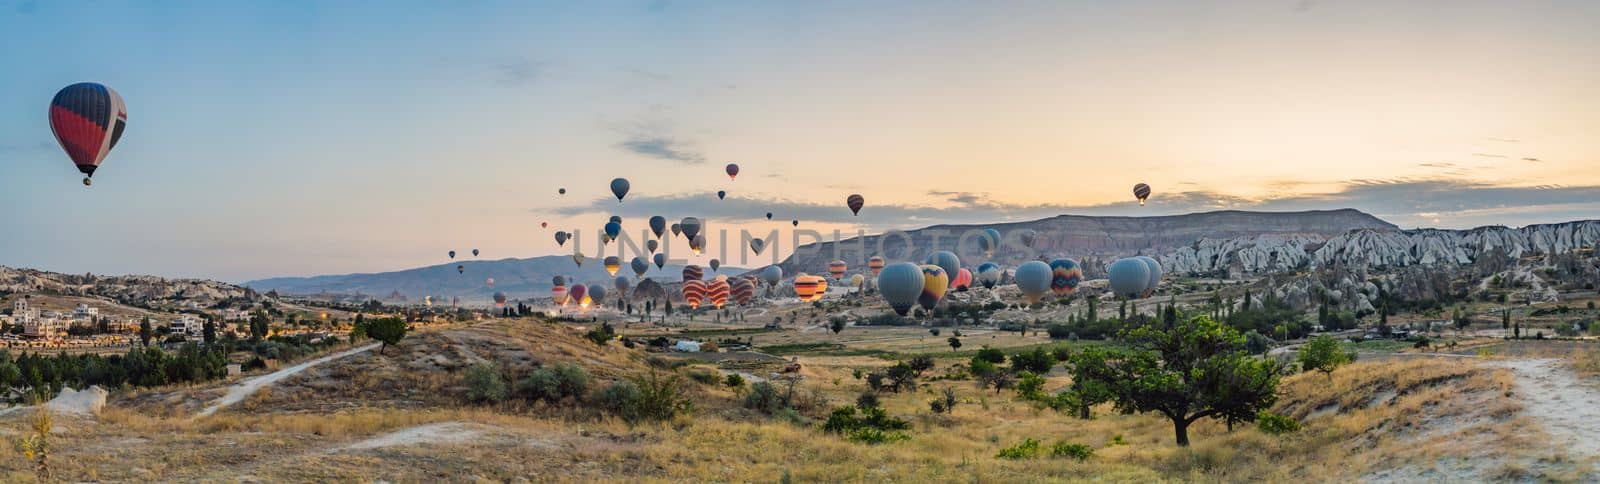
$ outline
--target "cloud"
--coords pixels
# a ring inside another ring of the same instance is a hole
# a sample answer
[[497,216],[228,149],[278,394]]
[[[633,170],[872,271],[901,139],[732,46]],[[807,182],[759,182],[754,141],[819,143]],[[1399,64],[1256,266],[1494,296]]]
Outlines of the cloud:
[[515,59],[498,63],[493,66],[497,76],[497,82],[503,85],[516,86],[526,85],[538,80],[543,70],[543,64],[526,59]]
[[1499,154],[1475,152],[1470,155],[1477,157],[1498,158],[1507,158],[1508,156]]
[[615,145],[623,150],[648,157],[688,164],[701,164],[706,161],[706,157],[691,146],[689,142],[664,135],[651,133],[637,132]]
[[1203,190],[1154,194],[1145,208],[1132,201],[1082,205],[1046,203],[1026,204],[994,200],[986,193],[930,191],[930,195],[942,198],[943,206],[878,203],[869,196],[860,216],[852,216],[841,198],[836,204],[790,200],[768,194],[735,194],[719,202],[711,192],[632,198],[620,205],[613,200],[597,199],[589,204],[555,209],[557,215],[617,214],[626,217],[667,216],[671,219],[691,215],[714,221],[764,221],[764,213],[773,212],[778,220],[799,219],[803,224],[813,222],[861,226],[870,232],[945,224],[978,224],[1026,221],[1066,214],[1110,216],[1156,216],[1220,210],[1293,211],[1355,208],[1404,227],[1467,228],[1484,225],[1521,225],[1591,218],[1600,211],[1600,186],[1507,186],[1445,178],[1351,179],[1324,193],[1297,194],[1256,199]]
[[1521,141],[1520,139],[1506,138],[1489,137],[1485,140],[1507,143],[1517,143]]
[[1523,157],[1522,160],[1525,161],[1535,162],[1539,162],[1543,161],[1538,158],[1534,157]]

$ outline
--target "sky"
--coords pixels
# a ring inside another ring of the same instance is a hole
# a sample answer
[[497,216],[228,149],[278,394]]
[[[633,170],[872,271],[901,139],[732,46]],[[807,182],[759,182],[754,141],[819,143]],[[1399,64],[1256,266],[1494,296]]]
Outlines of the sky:
[[[806,229],[878,232],[937,224],[1015,221],[1063,214],[1162,215],[1221,209],[1282,210],[1358,208],[1407,228],[1531,224],[1598,217],[1600,205],[1600,2],[1585,1],[757,2],[624,1],[620,2],[102,2],[87,6],[32,0],[0,2],[0,130],[0,264],[68,272],[135,273],[240,281],[273,276],[385,271],[446,262],[445,251],[478,248],[490,259],[571,253],[552,239],[555,229],[595,231],[614,213],[635,233],[649,214],[705,217],[715,229],[771,231],[799,218]],[[87,188],[50,133],[46,108],[56,89],[85,80],[116,88],[128,105],[128,130]],[[633,191],[619,204],[606,188],[618,176],[631,179]],[[1155,188],[1148,206],[1133,203],[1130,187],[1142,181]],[[868,200],[860,217],[843,208],[852,192]],[[729,161],[743,167],[737,181],[721,174]]]

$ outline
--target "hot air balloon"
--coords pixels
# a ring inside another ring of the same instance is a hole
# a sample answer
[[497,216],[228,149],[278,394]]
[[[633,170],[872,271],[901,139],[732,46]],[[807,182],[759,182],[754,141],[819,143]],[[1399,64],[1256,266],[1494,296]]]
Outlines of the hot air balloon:
[[868,259],[868,268],[874,277],[878,277],[885,266],[886,260],[880,256],[873,256]]
[[901,316],[905,316],[912,307],[916,305],[925,285],[925,278],[920,267],[908,262],[902,262],[885,266],[877,277],[876,284],[885,301],[889,303],[893,310]]
[[718,196],[719,200],[725,199],[726,193],[726,191],[719,190],[717,193],[717,198]]
[[960,260],[953,252],[947,251],[939,251],[929,256],[925,262],[927,264],[931,264],[936,265],[943,269],[948,282],[954,282],[949,279],[958,272],[960,268]]
[[479,254],[480,253],[478,249],[472,249],[472,251],[471,251],[474,257],[477,257]]
[[456,253],[454,250],[452,250],[448,252],[449,258],[453,259],[455,257]]
[[720,309],[726,304],[730,296],[731,289],[729,284],[725,278],[719,278],[706,284],[706,298],[715,308]]
[[495,292],[493,295],[493,299],[497,308],[503,308],[506,300],[506,295],[502,292]]
[[712,272],[715,273],[721,265],[720,261],[714,258],[709,261],[708,264]]
[[695,217],[687,217],[682,219],[678,225],[684,235],[687,239],[692,240],[698,235],[699,235],[703,227],[703,224],[701,220]]
[[1107,269],[1110,287],[1116,296],[1130,298],[1140,298],[1148,287],[1150,274],[1149,267],[1145,262],[1136,258],[1122,258],[1112,262]]
[[618,292],[619,298],[625,298],[627,292],[631,285],[631,281],[625,276],[617,276],[614,281],[614,287]]
[[486,279],[486,284],[488,288],[493,288],[494,284],[494,280],[492,277]]
[[646,241],[645,246],[647,253],[654,254],[659,248],[659,243],[656,239],[651,239]]
[[563,186],[562,188],[558,188],[558,194],[563,195],[567,194],[566,193],[566,190]]
[[951,287],[959,292],[964,292],[968,291],[972,283],[973,276],[969,270],[965,268],[960,268],[956,276],[951,282]]
[[797,219],[793,219],[795,220],[792,220],[792,226],[793,226],[797,227],[799,223]]
[[770,220],[773,218],[773,213],[769,212],[766,213],[766,217],[769,221]]
[[1150,273],[1148,284],[1144,293],[1144,297],[1148,297],[1153,294],[1158,287],[1163,271],[1159,262],[1154,258],[1147,256],[1138,256],[1134,258],[1141,260],[1148,266]]
[[572,285],[568,290],[569,298],[581,308],[587,308],[591,301],[590,297],[588,293],[588,289],[586,285],[581,283]]
[[1049,262],[1052,274],[1050,289],[1058,297],[1070,295],[1075,291],[1082,278],[1082,270],[1077,262],[1068,258],[1059,258]]
[[689,265],[685,265],[682,271],[682,280],[686,281],[691,280],[698,280],[703,279],[703,271],[701,267],[697,265],[691,264]]
[[781,282],[783,274],[781,267],[774,265],[764,268],[760,275],[761,280],[770,286],[775,287]]
[[[663,216],[657,215],[649,218],[648,225],[652,232],[658,239],[662,237],[666,230],[667,226],[667,221]],[[673,231],[676,235],[676,230]]]
[[663,269],[667,260],[665,253],[658,253],[653,256],[653,261],[658,269]]
[[858,216],[860,211],[864,204],[864,198],[858,194],[853,194],[849,196],[848,195],[846,204],[853,214]]
[[991,262],[985,262],[977,267],[976,281],[986,289],[991,289],[1000,282],[1003,273],[998,265]]
[[610,186],[612,192],[616,197],[620,203],[628,192],[630,188],[630,184],[628,180],[624,178],[616,178],[611,181]]
[[609,222],[604,227],[604,231],[607,241],[614,240],[620,235],[622,228],[619,222]]
[[760,255],[765,246],[765,242],[761,239],[756,238],[752,238],[749,244],[751,249],[756,255]]
[[731,279],[730,286],[730,292],[733,299],[736,303],[742,306],[747,305],[751,302],[754,296],[755,285],[750,279],[743,277],[740,277]]
[[607,291],[605,286],[597,284],[590,284],[588,288],[589,297],[591,301],[600,305],[604,304]]
[[835,260],[829,263],[829,272],[832,276],[834,280],[841,280],[847,269],[846,263],[842,260]]
[[797,295],[801,301],[810,302],[818,300],[822,298],[826,291],[827,283],[825,279],[807,274],[802,273],[794,278],[794,288]]
[[1134,186],[1133,192],[1142,207],[1145,204],[1146,200],[1151,194],[1151,190],[1150,186],[1144,183],[1139,183]]
[[702,254],[706,246],[707,241],[705,235],[701,234],[692,238],[689,245],[692,251],[697,255]]
[[548,227],[548,222],[541,222],[540,226],[541,226],[542,229]]
[[463,274],[464,274],[464,265],[458,265],[457,267],[458,273]]
[[619,215],[613,215],[608,218],[608,223],[616,223],[621,224],[623,220]]
[[566,287],[560,285],[552,287],[551,292],[552,302],[559,306],[565,306],[568,299],[568,291]]
[[621,266],[620,258],[616,256],[608,256],[603,259],[603,266],[610,276],[615,276]]
[[558,275],[552,277],[552,286],[565,286],[567,281],[565,277]]
[[576,252],[571,256],[577,266],[580,268],[586,257],[580,252]]
[[564,246],[565,241],[567,241],[569,237],[568,233],[564,231],[559,231],[554,234],[554,239],[558,242],[558,246]]
[[739,172],[739,165],[732,163],[726,164],[725,170],[726,174],[730,177],[730,181],[731,180],[735,179]]
[[647,271],[649,266],[649,263],[641,257],[637,256],[630,261],[630,267],[635,273],[637,277],[642,279]]
[[996,230],[991,228],[983,230],[978,242],[980,248],[986,257],[993,257],[994,251],[998,247],[1001,240],[1001,234]]
[[1019,239],[1024,246],[1032,247],[1037,237],[1037,231],[1030,229],[1022,229],[1019,234]]
[[851,277],[850,281],[853,286],[859,289],[863,287],[865,281],[865,277],[861,274],[855,274]]
[[673,233],[675,237],[681,234],[681,224],[674,223],[669,227]]
[[1049,264],[1041,261],[1028,261],[1017,267],[1014,276],[1015,283],[1029,303],[1038,303],[1046,293],[1050,291],[1052,282],[1052,270]]
[[925,264],[920,267],[924,280],[923,288],[917,299],[918,304],[926,310],[932,310],[942,298],[950,284],[950,278],[943,268],[933,264]]
[[682,288],[682,293],[685,300],[689,305],[691,309],[697,309],[705,295],[707,287],[703,280],[694,279],[692,280],[684,280]]
[[109,87],[96,83],[78,83],[67,86],[59,91],[52,100],[49,112],[49,123],[53,133],[74,164],[85,176],[81,182],[86,186],[92,185],[91,177],[120,139],[127,123],[127,110],[120,95]]

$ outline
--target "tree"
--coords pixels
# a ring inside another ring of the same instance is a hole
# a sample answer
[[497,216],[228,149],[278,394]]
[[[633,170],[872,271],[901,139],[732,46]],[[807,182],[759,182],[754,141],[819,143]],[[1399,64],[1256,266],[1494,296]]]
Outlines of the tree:
[[251,317],[249,329],[252,339],[258,340],[266,337],[270,328],[270,320],[266,313],[258,311]]
[[1098,297],[1088,297],[1088,307],[1086,315],[1086,319],[1090,322],[1098,321],[1097,306]]
[[1118,409],[1125,412],[1159,412],[1173,423],[1176,442],[1181,446],[1189,445],[1187,429],[1193,422],[1207,417],[1229,421],[1254,421],[1256,414],[1275,403],[1282,369],[1276,361],[1251,358],[1244,348],[1244,336],[1235,330],[1201,315],[1170,327],[1146,326],[1126,330],[1121,334],[1128,347],[1079,352],[1074,370],[1075,380],[1105,388]]
[[139,337],[143,346],[148,347],[149,343],[153,336],[153,329],[150,317],[146,316],[141,319],[139,330]]
[[835,317],[830,322],[829,329],[835,334],[839,333],[846,327],[846,322],[845,318],[841,317]]
[[1030,372],[1039,375],[1047,374],[1054,365],[1056,360],[1052,354],[1043,347],[1037,347],[1030,351],[1020,352],[1010,356],[1011,370],[1018,372]]
[[203,329],[203,340],[208,346],[216,341],[216,324],[208,319],[204,322]]
[[949,337],[947,341],[953,352],[959,349],[962,345],[962,344],[959,338],[955,336],[951,336],[953,337]]
[[1303,371],[1310,371],[1314,370],[1324,372],[1331,380],[1331,372],[1343,365],[1354,361],[1357,355],[1352,351],[1348,352],[1341,350],[1337,341],[1332,337],[1324,335],[1312,339],[1298,350],[1297,359]]
[[367,335],[381,342],[380,355],[390,345],[396,344],[408,333],[408,327],[403,319],[395,317],[389,317],[375,319],[366,323],[366,331]]
[[1502,330],[1509,330],[1511,325],[1511,320],[1509,312],[1509,309],[1504,309],[1502,312]]

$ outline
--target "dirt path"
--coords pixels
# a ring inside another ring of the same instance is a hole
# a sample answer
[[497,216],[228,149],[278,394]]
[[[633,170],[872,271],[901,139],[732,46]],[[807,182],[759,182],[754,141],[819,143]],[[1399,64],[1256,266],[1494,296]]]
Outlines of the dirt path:
[[1583,381],[1557,359],[1510,359],[1489,363],[1492,365],[1510,369],[1515,373],[1518,397],[1525,406],[1524,413],[1538,420],[1553,439],[1551,448],[1564,449],[1570,457],[1582,458],[1600,455],[1600,440],[1593,437],[1600,434],[1600,390]]
[[194,417],[198,418],[208,416],[222,409],[237,403],[259,390],[280,381],[293,376],[309,368],[331,361],[378,348],[382,343],[373,343],[364,346],[325,356],[291,366],[269,374],[253,377],[229,388],[224,396],[214,401]]

